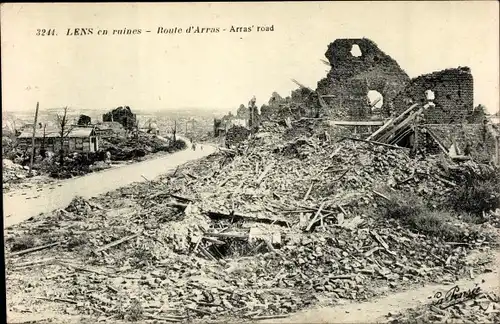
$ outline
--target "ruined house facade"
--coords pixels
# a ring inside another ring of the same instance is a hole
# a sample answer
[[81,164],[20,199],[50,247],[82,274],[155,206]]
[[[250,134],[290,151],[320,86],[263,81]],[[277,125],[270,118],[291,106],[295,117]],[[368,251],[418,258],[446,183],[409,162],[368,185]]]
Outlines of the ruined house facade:
[[[364,38],[357,39],[337,39],[329,45],[325,53],[330,69],[326,77],[318,82],[316,90],[310,89],[296,82],[300,87],[286,100],[270,100],[269,104],[262,107],[262,120],[281,121],[288,117],[299,119],[303,117],[326,117],[334,125],[343,125],[358,134],[372,134],[374,129],[368,129],[372,124],[380,127],[378,134],[381,138],[398,143],[411,143],[411,137],[417,123],[435,135],[433,138],[441,143],[441,147],[445,150],[453,143],[460,149],[471,145],[478,155],[490,156],[493,152],[494,142],[486,124],[474,117],[474,84],[471,70],[467,67],[447,69],[427,74],[411,79],[395,60],[384,52],[371,40]],[[398,126],[393,126],[390,121],[398,122]],[[388,135],[379,135],[385,131]]]
[[[470,69],[466,67],[460,67],[455,69],[448,69],[420,76],[412,79],[402,92],[400,92],[394,101],[394,106],[397,114],[403,112],[410,104],[415,103],[424,105],[430,100],[434,105],[425,111],[425,122],[429,124],[452,124],[465,123],[468,116],[472,113],[474,108],[473,95],[473,78]],[[425,95],[430,94],[430,99]]]
[[[280,118],[284,112],[279,111],[300,107],[300,115],[311,117],[320,114],[334,120],[358,121],[381,120],[400,114],[415,103],[423,105],[431,101],[433,105],[425,111],[426,124],[453,124],[465,122],[467,117],[473,113],[473,79],[470,69],[465,67],[444,70],[424,75],[411,79],[395,60],[383,51],[371,40],[364,38],[359,39],[337,39],[329,45],[325,54],[331,68],[326,77],[319,81],[313,94],[304,94],[308,89],[296,89],[289,103],[278,100],[273,104],[263,106],[262,113],[264,119]],[[379,99],[371,101],[370,95],[374,95]],[[281,106],[286,106],[284,110]]]
[[371,90],[380,94],[382,98],[379,103],[381,115],[389,115],[393,109],[393,102],[399,92],[403,90],[410,81],[409,77],[396,61],[379,49],[377,45],[369,39],[338,39],[329,45],[325,55],[332,68],[325,78],[318,82],[317,93],[321,96],[328,107],[323,113],[335,119],[352,120],[363,120],[370,119],[373,114],[373,110],[368,99],[368,94]]

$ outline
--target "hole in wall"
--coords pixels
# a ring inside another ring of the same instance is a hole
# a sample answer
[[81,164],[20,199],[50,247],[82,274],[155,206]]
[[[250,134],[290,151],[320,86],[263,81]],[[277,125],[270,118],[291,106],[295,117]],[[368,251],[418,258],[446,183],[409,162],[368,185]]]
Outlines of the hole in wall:
[[374,90],[369,90],[367,94],[368,100],[372,111],[375,110],[380,109],[383,105],[383,96],[378,91]]
[[352,56],[357,57],[358,57],[362,56],[362,53],[360,48],[359,45],[355,44],[353,44],[351,48],[351,51],[350,52]]
[[434,91],[433,91],[429,89],[425,91],[425,96],[428,101],[433,101],[435,99],[435,95]]
[[451,95],[447,94],[446,97],[446,99],[451,100]]

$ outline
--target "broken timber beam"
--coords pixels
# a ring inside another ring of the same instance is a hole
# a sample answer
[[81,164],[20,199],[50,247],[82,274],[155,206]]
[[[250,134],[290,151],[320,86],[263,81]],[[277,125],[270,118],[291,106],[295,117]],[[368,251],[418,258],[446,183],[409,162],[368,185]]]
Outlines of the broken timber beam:
[[328,123],[333,126],[333,125],[352,126],[383,126],[385,122],[381,121],[347,121],[341,120],[339,121],[329,121]]
[[423,108],[420,108],[420,109],[414,112],[409,116],[405,119],[401,121],[402,120],[395,120],[394,123],[394,128],[390,130],[387,134],[384,134],[380,139],[379,137],[379,141],[384,142],[386,142],[392,139],[395,134],[401,129],[405,127],[420,113],[421,113]]
[[102,252],[112,247],[116,246],[125,242],[133,239],[139,236],[140,235],[139,233],[124,237],[120,239],[110,243],[96,250],[96,252]]
[[349,137],[343,137],[344,139],[348,139],[350,140],[364,142],[373,144],[383,146],[390,148],[397,149],[405,149],[407,150],[409,148],[397,146],[379,142],[360,139]]
[[[245,239],[249,237],[249,235],[244,233],[232,232],[234,233],[229,232],[225,232],[223,233],[205,233],[204,235],[208,237],[230,238],[239,238],[241,239],[245,238]],[[226,242],[218,241],[224,244]]]
[[325,204],[325,202],[322,202],[313,218],[307,227],[306,230],[308,232],[310,231],[312,227],[319,219],[318,217],[319,217],[323,208]]
[[205,213],[212,219],[218,220],[219,219],[238,219],[246,221],[250,221],[271,224],[277,224],[277,225],[289,227],[291,225],[287,221],[283,220],[275,219],[271,219],[267,218],[248,215],[241,214],[233,212],[229,213],[224,213],[213,211],[209,211]]
[[439,147],[444,154],[449,155],[448,149],[446,149],[446,147],[436,135],[436,134],[427,127],[425,127],[426,132],[427,130],[427,134],[429,134],[434,141],[435,142],[436,142]]
[[394,124],[397,124],[403,120],[404,120],[406,115],[410,112],[416,107],[418,106],[418,104],[414,104],[406,110],[395,118],[394,120]]
[[389,127],[393,125],[394,119],[395,118],[392,118],[388,121],[381,127],[376,131],[369,136],[366,140],[372,140],[374,139],[381,133]]
[[34,247],[12,253],[10,256],[16,256],[26,254],[33,252],[34,252],[48,248],[59,245],[62,243],[60,242],[54,242],[56,243],[52,243],[41,246]]
[[182,201],[189,202],[194,202],[194,199],[189,197],[185,197],[173,194],[174,193],[170,193],[169,195],[174,198]]

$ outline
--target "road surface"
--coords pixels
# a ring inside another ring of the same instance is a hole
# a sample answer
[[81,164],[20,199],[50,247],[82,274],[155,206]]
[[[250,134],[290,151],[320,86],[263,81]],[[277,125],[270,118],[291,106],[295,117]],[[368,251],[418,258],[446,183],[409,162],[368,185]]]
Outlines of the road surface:
[[203,150],[198,149],[193,151],[188,143],[188,149],[152,159],[101,171],[76,178],[69,179],[43,186],[10,192],[3,194],[4,229],[39,214],[66,207],[74,197],[79,196],[91,198],[133,183],[151,180],[163,174],[173,171],[176,167],[189,161],[201,158],[215,152],[216,148],[210,145],[203,145]]

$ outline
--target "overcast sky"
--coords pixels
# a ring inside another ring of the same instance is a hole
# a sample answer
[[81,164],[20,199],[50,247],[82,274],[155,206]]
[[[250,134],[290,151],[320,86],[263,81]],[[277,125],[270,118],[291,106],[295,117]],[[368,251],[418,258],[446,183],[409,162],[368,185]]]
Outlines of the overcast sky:
[[[497,1],[475,2],[328,2],[258,3],[102,4],[1,4],[2,105],[4,110],[33,110],[38,100],[42,109],[66,106],[81,108],[110,109],[124,104],[142,110],[154,110],[191,107],[234,110],[255,95],[258,106],[267,101],[274,90],[286,97],[296,86],[289,80],[294,79],[313,88],[326,75],[328,67],[321,62],[328,45],[338,38],[368,38],[376,42],[380,49],[395,59],[410,77],[439,70],[469,65],[474,77],[475,104],[483,103],[493,112],[499,108],[499,6]],[[158,27],[168,28],[193,26],[226,28],[252,26],[274,26],[274,32],[231,33],[227,31],[216,34],[156,34]],[[98,29],[143,29],[141,35],[99,36],[95,34]],[[67,28],[94,28],[93,36],[65,36]],[[35,36],[36,29],[55,28],[58,36]]]

